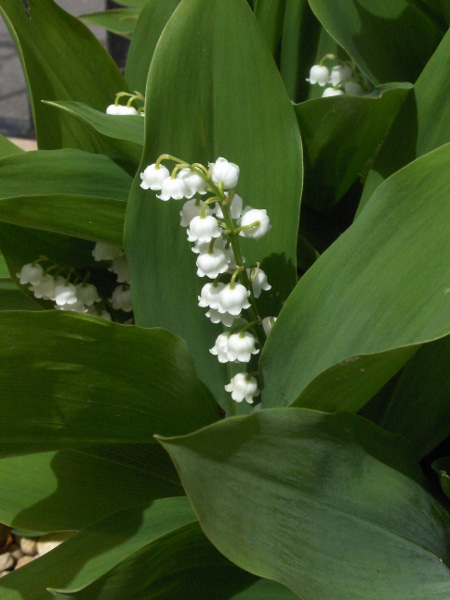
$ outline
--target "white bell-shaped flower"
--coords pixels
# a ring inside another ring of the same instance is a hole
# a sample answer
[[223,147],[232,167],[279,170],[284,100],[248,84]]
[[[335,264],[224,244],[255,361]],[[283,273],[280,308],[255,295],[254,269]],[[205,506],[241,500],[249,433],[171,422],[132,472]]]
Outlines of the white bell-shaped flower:
[[94,247],[92,254],[95,261],[108,260],[113,260],[117,257],[123,256],[124,252],[122,247],[118,244],[102,242],[97,242]]
[[179,171],[179,177],[184,179],[190,192],[190,197],[191,197],[198,193],[203,195],[207,193],[207,189],[208,183],[203,179],[199,173],[192,170],[188,168],[184,168]]
[[237,373],[231,380],[229,384],[225,385],[225,389],[227,392],[231,392],[231,398],[237,402],[241,402],[245,399],[246,403],[253,404],[254,397],[258,396],[259,392],[256,379],[246,373]]
[[208,312],[204,315],[211,320],[211,322],[215,324],[220,323],[227,327],[231,327],[235,319],[234,316],[227,312],[221,313],[216,309],[210,308]]
[[62,278],[58,278],[55,286],[54,291],[52,298],[56,303],[60,307],[67,304],[69,305],[74,304],[78,301],[77,295],[77,291],[75,287],[72,283],[67,282]]
[[113,290],[112,297],[110,301],[114,309],[118,310],[120,309],[126,312],[130,312],[133,310],[131,302],[131,295],[130,288],[119,285]]
[[107,269],[111,272],[115,273],[117,276],[117,283],[130,283],[130,271],[128,263],[125,255],[120,257],[116,257],[113,261],[112,265]]
[[83,313],[87,313],[87,308],[83,301],[82,302],[79,298],[75,303],[71,304],[65,304],[61,306],[56,306],[55,308],[59,310],[72,312]]
[[222,232],[215,217],[208,215],[203,216],[197,216],[192,219],[187,230],[188,240],[190,242],[209,243],[214,238],[219,238]]
[[45,274],[43,276],[38,284],[30,286],[29,290],[33,292],[33,293],[36,298],[49,299],[53,296],[54,292],[55,285],[55,281],[54,277],[50,274]]
[[101,309],[93,305],[89,307],[88,307],[86,311],[87,314],[101,318],[106,319],[104,320],[112,321],[112,317],[110,313],[104,309]]
[[250,307],[250,304],[248,300],[250,293],[242,284],[234,282],[234,286],[232,288],[230,283],[225,285],[225,286],[219,294],[219,306],[218,308],[219,312],[227,312],[235,316],[239,316],[242,310]]
[[333,88],[334,87],[327,87],[324,91],[322,95],[322,97],[329,97],[343,95],[344,93],[342,90]]
[[37,263],[36,264],[28,263],[22,267],[20,273],[15,274],[20,279],[20,284],[24,285],[29,283],[32,285],[38,285],[40,282],[44,274],[44,271],[41,265]]
[[161,193],[156,197],[164,201],[167,201],[171,199],[179,200],[185,198],[191,198],[190,191],[184,179],[178,176],[174,178],[171,176],[163,180],[161,187]]
[[[192,199],[185,202],[179,214],[181,218],[180,225],[183,227],[188,227],[192,219],[197,216],[201,216],[202,209],[204,202],[200,200]],[[205,211],[205,215],[211,215],[211,210],[207,207]]]
[[277,319],[277,317],[273,317],[269,316],[262,319],[262,325],[265,332],[266,336],[268,336],[273,326]]
[[106,114],[115,115],[136,115],[139,113],[138,112],[135,107],[123,105],[113,105],[115,104],[108,106],[106,110]]
[[272,286],[268,283],[267,276],[263,270],[259,268],[255,269],[247,269],[247,273],[249,277],[252,284],[252,288],[253,294],[255,298],[259,298],[262,291],[266,291],[270,290]]
[[[208,253],[210,244],[209,242],[202,242],[196,241],[190,250],[196,254],[201,254]],[[218,237],[220,238],[215,238],[214,247],[218,249],[223,250],[227,255],[226,243],[223,237]]]
[[140,175],[141,180],[140,187],[144,189],[150,189],[156,191],[160,191],[162,188],[162,184],[164,180],[170,177],[170,173],[168,169],[162,164],[158,165],[158,167],[155,163],[148,166]]
[[347,65],[339,65],[333,67],[330,75],[329,82],[332,86],[336,86],[345,81],[350,80],[353,76],[353,72],[351,68]]
[[227,257],[224,251],[218,248],[214,247],[212,252],[208,252],[199,254],[196,261],[197,269],[197,275],[200,277],[208,276],[209,278],[214,279],[220,274],[226,272],[228,269],[228,262]]
[[230,362],[247,362],[251,359],[251,355],[259,353],[259,349],[255,348],[256,341],[255,337],[247,331],[240,331],[242,332],[230,335],[228,339],[227,355]]
[[203,286],[200,296],[198,296],[198,305],[201,307],[208,307],[218,309],[219,303],[219,295],[221,291],[225,286],[225,284],[221,282],[216,282],[214,283],[208,283]]
[[215,163],[209,163],[209,174],[213,182],[217,185],[222,184],[223,189],[231,189],[237,186],[240,171],[239,167],[235,164],[220,156]]
[[312,85],[317,83],[321,86],[325,86],[329,81],[330,74],[328,69],[326,66],[314,65],[310,70],[310,75],[308,80]]
[[79,283],[75,286],[78,300],[82,302],[87,307],[91,306],[95,302],[99,302],[100,298],[96,286],[92,284],[86,283]]
[[221,333],[217,338],[214,346],[209,350],[211,354],[215,355],[220,363],[224,363],[229,362],[228,353],[228,333]]
[[239,221],[239,227],[254,225],[249,229],[247,229],[240,232],[239,235],[246,238],[259,239],[265,235],[271,228],[270,220],[265,209],[254,209],[250,207],[247,207]]
[[[241,216],[242,212],[243,204],[243,200],[238,194],[234,194],[234,195],[230,209],[230,215],[232,219],[237,219]],[[218,218],[223,219],[223,214],[221,204],[217,202],[217,206],[215,214]]]
[[359,96],[364,95],[364,91],[361,85],[355,81],[348,81],[344,86],[345,93],[347,94]]

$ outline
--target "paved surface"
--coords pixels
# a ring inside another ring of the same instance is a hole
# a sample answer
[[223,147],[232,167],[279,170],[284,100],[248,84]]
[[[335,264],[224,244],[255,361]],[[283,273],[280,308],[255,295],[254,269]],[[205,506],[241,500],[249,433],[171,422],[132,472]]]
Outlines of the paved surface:
[[[31,117],[26,86],[19,59],[8,31],[0,16],[0,132],[4,135],[28,138],[32,130]],[[74,15],[104,10],[106,0],[56,0],[57,4]],[[106,32],[102,29],[95,27],[89,27],[103,44],[106,45]]]

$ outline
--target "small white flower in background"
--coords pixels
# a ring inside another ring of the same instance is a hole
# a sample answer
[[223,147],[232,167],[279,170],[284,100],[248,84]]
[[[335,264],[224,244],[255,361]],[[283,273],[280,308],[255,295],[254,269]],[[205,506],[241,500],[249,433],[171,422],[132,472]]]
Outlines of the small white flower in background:
[[235,317],[227,312],[221,313],[216,309],[210,308],[208,312],[204,315],[209,318],[212,323],[216,324],[220,323],[227,327],[231,327],[234,321]]
[[227,271],[228,269],[228,262],[227,257],[224,251],[218,248],[214,247],[212,252],[200,253],[196,260],[197,270],[197,274],[200,278],[206,276],[214,280],[218,275]]
[[345,93],[342,90],[336,89],[332,87],[329,87],[325,89],[322,95],[322,97],[328,97],[342,95]]
[[195,216],[191,221],[187,231],[189,243],[190,242],[209,243],[213,238],[219,238],[221,235],[221,230],[216,219],[213,216],[207,215],[205,217],[199,216]]
[[322,87],[326,85],[329,81],[330,74],[328,69],[326,66],[314,65],[310,70],[310,77],[306,80],[313,84],[318,83]]
[[78,283],[75,287],[78,301],[82,302],[87,308],[96,302],[99,302],[100,300],[97,289],[93,284],[85,283]]
[[256,379],[246,373],[237,373],[231,380],[229,384],[225,385],[225,389],[227,392],[231,392],[232,399],[237,402],[241,402],[245,399],[246,403],[253,404],[253,398],[259,395],[259,392]]
[[[197,202],[197,200],[193,199],[185,202],[179,214],[181,218],[180,225],[183,227],[188,227],[192,219],[197,216],[200,216],[204,202],[202,201]],[[207,206],[205,213],[206,215],[210,215],[211,213],[210,209]]]
[[137,115],[138,111],[133,107],[124,105],[113,105],[115,104],[108,106],[106,110],[106,114],[115,115]]
[[273,326],[277,319],[277,317],[265,317],[262,321],[262,325],[265,332],[266,336],[268,336]]
[[77,291],[75,287],[72,283],[67,282],[61,277],[57,277],[56,283],[53,294],[51,299],[55,301],[58,307],[68,304],[69,305],[74,304],[78,301],[77,295]]
[[124,288],[123,284],[115,288],[112,293],[112,297],[110,301],[114,309],[118,310],[120,309],[126,312],[132,312],[131,295],[130,288],[128,287]]
[[88,309],[87,308],[83,301],[82,301],[78,299],[75,303],[71,304],[66,304],[59,306],[54,307],[59,310],[74,312],[82,313],[86,313]]
[[358,83],[354,81],[348,81],[344,86],[345,92],[346,94],[355,95],[357,96],[364,95],[364,91],[361,85]]
[[333,67],[331,71],[329,82],[332,86],[336,86],[345,81],[350,80],[353,76],[353,72],[351,68],[347,65],[339,65]]
[[[230,214],[232,219],[237,219],[242,215],[243,200],[238,194],[234,194],[234,195],[230,209]],[[220,203],[217,203],[217,207],[215,213],[218,218],[223,219],[223,215]]]
[[235,164],[220,156],[215,163],[209,163],[209,174],[213,182],[217,185],[222,184],[223,189],[231,189],[237,186],[240,171],[239,167]]
[[180,170],[178,176],[183,179],[186,183],[189,190],[189,197],[191,197],[197,193],[202,194],[206,194],[207,183],[197,172],[193,172],[190,168],[185,168]]
[[253,294],[255,298],[259,298],[262,291],[269,291],[272,286],[268,283],[267,276],[263,270],[259,268],[255,269],[248,269],[246,270],[252,285]]
[[108,260],[113,260],[117,257],[123,256],[124,254],[123,248],[117,244],[101,242],[97,242],[92,252],[92,257],[93,255],[95,261]]
[[226,284],[219,294],[219,312],[227,312],[235,316],[239,316],[242,310],[250,307],[250,304],[248,300],[250,293],[241,283],[234,283],[234,287],[232,289],[231,284]]
[[217,356],[219,362],[224,363],[229,362],[228,353],[228,333],[221,333],[217,338],[213,347],[208,351],[213,355]]
[[44,271],[41,265],[37,263],[36,264],[28,263],[22,267],[20,273],[15,274],[20,280],[20,284],[24,285],[29,283],[32,285],[38,285],[40,282],[44,274]]
[[117,275],[117,283],[130,283],[130,271],[128,263],[124,254],[123,256],[115,258],[112,263],[111,267],[107,269]]
[[55,285],[55,281],[54,277],[50,274],[45,274],[39,283],[35,285],[30,286],[29,290],[33,292],[33,293],[36,298],[49,299],[53,296],[54,292]]
[[160,191],[162,188],[162,184],[164,180],[170,177],[170,173],[168,169],[163,165],[156,166],[156,164],[150,164],[140,175],[141,180],[140,187],[146,190],[149,189],[156,191]]
[[208,283],[204,285],[201,291],[201,295],[198,298],[198,305],[201,307],[208,307],[218,309],[219,303],[219,294],[225,286],[225,284],[220,282],[215,283]]
[[93,305],[89,307],[88,307],[86,311],[87,314],[101,318],[106,319],[104,320],[112,321],[112,317],[110,313],[104,309],[102,310],[96,309],[98,308]]
[[251,354],[258,354],[260,350],[255,348],[256,341],[255,337],[247,331],[236,333],[229,336],[228,341],[227,354],[229,362],[248,362],[251,358]]
[[252,225],[253,223],[257,223],[254,227],[241,231],[239,235],[246,238],[259,239],[265,235],[271,228],[270,220],[265,209],[254,209],[248,206],[244,211],[244,212],[238,223],[240,227]]
[[189,189],[184,179],[177,176],[174,178],[173,179],[171,175],[163,180],[161,187],[161,193],[156,197],[164,201],[172,199],[178,200],[191,197]]

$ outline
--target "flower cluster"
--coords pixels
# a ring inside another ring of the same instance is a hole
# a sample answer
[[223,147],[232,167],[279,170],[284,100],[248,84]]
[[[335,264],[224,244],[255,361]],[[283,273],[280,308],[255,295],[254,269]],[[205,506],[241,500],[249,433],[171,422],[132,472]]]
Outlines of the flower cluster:
[[322,96],[326,97],[345,94],[358,95],[364,95],[368,90],[367,82],[361,74],[356,72],[354,64],[347,61],[342,61],[330,69],[322,63],[328,59],[333,60],[337,60],[334,55],[328,54],[316,65],[310,68],[310,77],[306,80],[313,84],[317,84],[322,87],[325,87]]
[[[253,355],[258,354],[270,327],[264,325],[258,314],[255,300],[263,291],[271,289],[266,275],[258,266],[245,269],[239,237],[257,240],[264,236],[271,228],[270,220],[266,210],[243,206],[243,200],[235,191],[241,171],[237,165],[221,157],[206,167],[198,163],[190,164],[169,155],[163,155],[140,174],[142,189],[160,192],[156,195],[161,201],[176,200],[185,200],[180,212],[180,225],[187,229],[187,240],[193,244],[192,250],[196,255],[197,276],[212,279],[203,286],[198,297],[198,306],[208,309],[206,315],[211,321],[232,329],[219,335],[210,351],[221,362],[248,363]],[[247,373],[236,374],[225,388],[238,403],[244,400],[251,404],[259,392],[256,378]],[[162,164],[163,159],[177,163],[172,172]]]
[[[144,101],[144,97],[138,92],[131,94],[127,92],[118,92],[116,96],[114,104],[109,105],[106,110],[106,114],[113,115],[139,115],[144,116],[144,111],[142,107],[136,109],[132,104],[136,101]],[[126,97],[128,98],[126,106],[120,103],[120,99]]]

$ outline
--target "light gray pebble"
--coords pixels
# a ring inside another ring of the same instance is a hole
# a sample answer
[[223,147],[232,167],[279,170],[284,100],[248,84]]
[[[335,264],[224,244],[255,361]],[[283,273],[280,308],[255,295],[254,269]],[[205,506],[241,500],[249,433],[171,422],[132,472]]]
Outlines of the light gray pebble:
[[25,555],[18,560],[15,568],[17,569],[33,561],[37,558],[37,555],[33,556],[31,556]]
[[14,559],[9,552],[5,552],[7,553],[0,554],[0,572],[3,571],[13,568],[15,564],[15,560]]
[[23,553],[19,546],[15,543],[14,543],[9,547],[8,551],[15,560],[17,560],[23,556]]
[[32,538],[28,538],[19,536],[18,535],[17,540],[19,542],[20,548],[24,555],[33,556],[37,554],[37,540]]
[[1,571],[0,574],[0,578],[5,576],[9,574],[12,571]]

